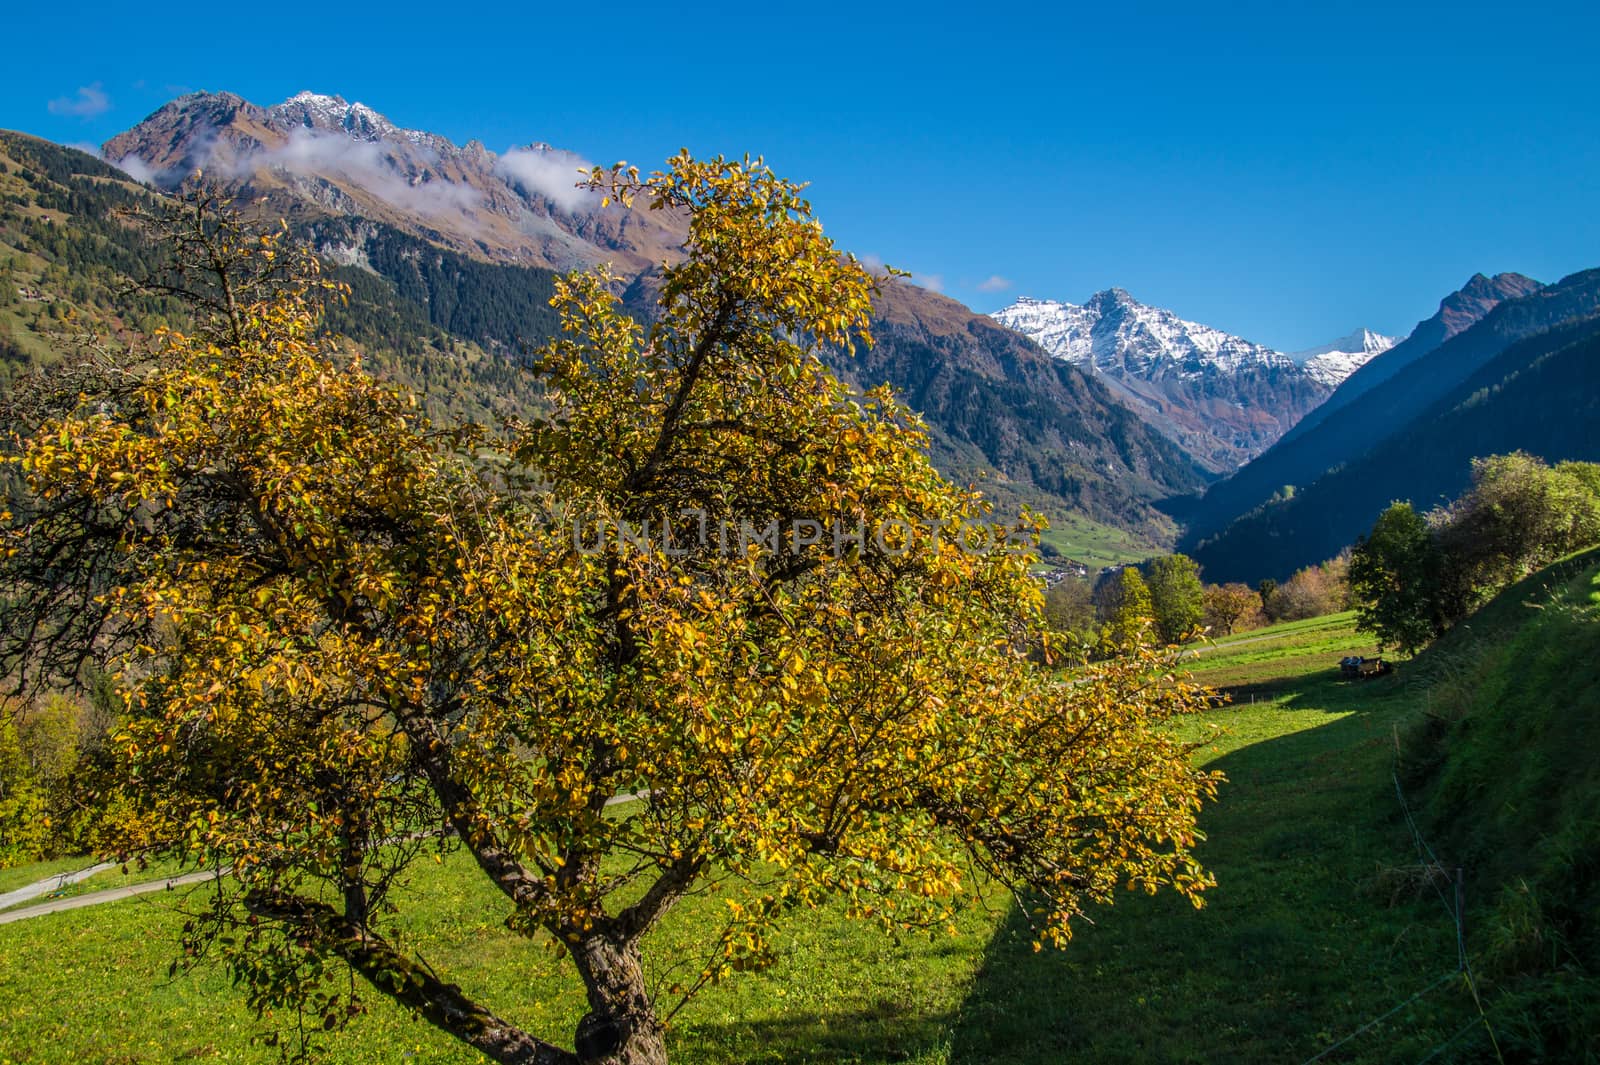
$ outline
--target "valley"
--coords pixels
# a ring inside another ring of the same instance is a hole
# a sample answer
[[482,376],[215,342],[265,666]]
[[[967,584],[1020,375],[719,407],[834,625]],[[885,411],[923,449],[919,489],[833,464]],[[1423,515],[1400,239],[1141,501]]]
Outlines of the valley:
[[[0,1064],[206,1060],[631,1065],[766,1062],[1588,1062],[1600,1044],[1600,772],[1591,756],[1600,721],[1600,268],[1573,258],[1580,213],[1530,191],[1558,171],[1437,197],[1440,144],[1414,133],[1294,178],[1303,114],[1274,108],[1321,92],[1246,64],[1251,120],[1225,130],[1175,117],[1234,75],[1181,78],[1141,49],[1090,93],[942,122],[863,92],[827,123],[819,104],[848,80],[747,56],[726,64],[665,24],[598,25],[552,9],[533,38],[552,72],[577,48],[624,53],[679,87],[716,69],[714,122],[687,92],[650,107],[595,62],[507,122],[479,70],[419,93],[350,67],[346,92],[393,92],[395,109],[243,77],[223,91],[92,82],[46,103],[52,139],[0,129]],[[1461,187],[1558,141],[1529,110],[1495,128],[1478,98],[1473,133],[1501,150],[1455,166]],[[1341,70],[1330,111],[1343,146],[1411,112]],[[593,157],[659,141],[767,146],[775,157],[656,153],[640,168]],[[740,533],[738,545],[650,537],[688,515]],[[1146,127],[1123,71],[1166,86]],[[1566,94],[1545,95],[1538,115],[1570,117]],[[618,532],[588,548],[584,523]]]

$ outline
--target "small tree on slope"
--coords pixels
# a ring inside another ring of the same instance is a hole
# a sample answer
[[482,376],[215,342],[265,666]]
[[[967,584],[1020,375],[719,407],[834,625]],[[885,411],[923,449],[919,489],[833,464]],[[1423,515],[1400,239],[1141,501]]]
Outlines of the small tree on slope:
[[[1203,702],[1149,651],[1065,673],[1032,666],[1026,651],[1045,636],[1028,553],[1006,549],[980,498],[947,485],[927,461],[920,426],[883,392],[853,396],[821,366],[816,351],[864,337],[873,282],[852,258],[837,255],[793,187],[758,165],[678,157],[662,175],[596,171],[594,184],[690,217],[685,261],[667,270],[658,323],[648,330],[621,314],[604,276],[571,276],[555,296],[566,334],[543,354],[551,416],[492,429],[429,427],[408,397],[373,380],[317,338],[306,291],[278,291],[247,307],[211,342],[169,334],[163,356],[138,372],[111,371],[20,434],[13,456],[29,488],[7,520],[7,663],[49,635],[57,668],[89,649],[116,656],[133,717],[118,739],[123,778],[141,813],[127,846],[167,844],[197,863],[233,867],[189,933],[191,950],[220,949],[259,1009],[292,1007],[334,1028],[358,1012],[333,979],[342,968],[498,1062],[664,1062],[666,1018],[698,987],[769,960],[768,931],[786,913],[837,898],[852,916],[896,928],[942,928],[987,877],[1028,896],[1040,940],[1063,944],[1076,914],[1123,886],[1170,887],[1197,903],[1209,880],[1192,859],[1197,811],[1216,779],[1193,768],[1166,720]],[[507,924],[565,952],[589,1002],[572,1040],[522,1031],[411,956],[397,937],[395,877],[444,828],[504,897]],[[692,889],[730,900],[684,987],[646,981],[650,931]],[[712,525],[764,531],[740,547],[659,527],[690,513]],[[242,259],[289,255],[271,238],[226,249]],[[646,793],[633,816],[607,816],[608,798]],[[573,515],[589,530],[621,524],[630,535],[574,539]],[[843,545],[813,532],[866,529]]]

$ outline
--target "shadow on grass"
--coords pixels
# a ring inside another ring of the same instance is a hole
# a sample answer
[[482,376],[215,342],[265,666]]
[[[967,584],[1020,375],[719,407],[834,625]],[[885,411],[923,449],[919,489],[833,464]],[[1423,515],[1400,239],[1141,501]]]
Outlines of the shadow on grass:
[[941,1060],[954,1018],[947,1014],[920,1012],[913,1004],[885,999],[866,1009],[838,1012],[795,1012],[772,1017],[721,1024],[697,1024],[684,1030],[681,1037],[694,1045],[696,1061],[739,1063],[781,1062],[810,1064],[855,1062],[870,1063],[906,1061],[914,1059]]
[[1236,684],[1221,686],[1218,690],[1227,694],[1235,707],[1282,699],[1287,708],[1314,707],[1336,713],[1367,711],[1387,702],[1406,690],[1409,663],[1401,663],[1388,675],[1363,680],[1344,678],[1335,663],[1311,674],[1271,676]]
[[[1200,859],[1219,881],[1200,912],[1174,896],[1123,895],[1113,908],[1092,911],[1066,950],[1034,952],[1026,917],[1014,911],[989,944],[978,975],[954,1025],[951,1063],[1301,1061],[1455,968],[1454,926],[1432,896],[1393,900],[1375,890],[1380,872],[1415,860],[1389,781],[1391,724],[1404,704],[1404,688],[1387,680],[1356,686],[1320,680],[1305,684],[1281,705],[1358,713],[1234,751],[1212,764],[1230,778],[1218,802],[1204,813]],[[1448,986],[1340,1050],[1340,1061],[1415,1060],[1425,1055],[1465,1019],[1466,1002]],[[1263,706],[1257,713],[1292,712]]]

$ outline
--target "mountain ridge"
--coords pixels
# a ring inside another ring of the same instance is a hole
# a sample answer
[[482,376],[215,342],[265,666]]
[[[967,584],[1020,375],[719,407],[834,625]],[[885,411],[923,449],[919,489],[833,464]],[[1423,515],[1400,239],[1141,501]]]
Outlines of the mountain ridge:
[[[235,96],[208,94],[177,100],[137,128],[108,142],[108,153],[176,192],[198,181],[184,166],[202,160],[210,169],[203,174],[272,217],[280,215],[327,260],[402,302],[411,318],[484,346],[493,357],[515,361],[515,352],[540,344],[549,334],[518,305],[509,269],[545,269],[515,251],[442,236],[436,219],[398,211],[393,195],[369,216],[364,210],[379,198],[355,186],[354,177],[390,179],[410,165],[426,166],[418,183],[445,188],[461,176],[451,160],[467,158],[475,181],[495,167],[470,144],[449,157],[425,135],[401,130],[374,111],[331,96],[303,95],[263,109]],[[1025,503],[1047,514],[1077,514],[1127,530],[1146,552],[1176,533],[1154,502],[1168,495],[1199,490],[1208,478],[1187,456],[1120,406],[1099,384],[955,302],[897,280],[886,280],[875,325],[881,341],[866,357],[829,359],[838,373],[865,388],[887,382],[926,416],[936,460],[951,478],[980,486],[1007,510]],[[578,263],[610,260],[621,269],[619,287],[637,281],[676,256],[683,234],[672,232],[657,260],[638,253],[617,262],[610,234],[593,229],[594,210],[553,211],[571,244],[584,243]],[[469,381],[463,405],[479,411],[502,405]],[[315,133],[318,152],[283,153],[301,128]],[[467,305],[482,287],[499,292],[492,314]],[[533,333],[515,332],[517,322],[534,322]],[[675,220],[648,219],[669,233]],[[507,197],[523,195],[498,178]],[[455,378],[432,369],[428,379]],[[321,151],[336,137],[339,151]]]
[[[1390,486],[1395,498],[1414,498],[1421,506],[1437,502],[1416,471],[1429,454],[1444,454],[1449,446],[1467,446],[1475,455],[1527,446],[1540,439],[1565,440],[1560,431],[1571,426],[1542,426],[1538,421],[1579,417],[1578,430],[1600,438],[1584,398],[1600,388],[1600,364],[1581,363],[1567,376],[1566,393],[1550,391],[1543,419],[1518,421],[1527,445],[1488,422],[1460,421],[1475,426],[1471,441],[1439,441],[1432,438],[1451,431],[1441,419],[1461,405],[1489,406],[1511,388],[1519,364],[1505,360],[1533,352],[1565,330],[1600,329],[1600,269],[1591,269],[1494,305],[1474,324],[1432,349],[1415,355],[1384,381],[1304,434],[1286,438],[1227,481],[1214,483],[1189,513],[1179,547],[1216,565],[1303,565],[1326,558],[1307,545],[1321,537],[1323,545],[1364,532],[1374,515],[1364,513],[1365,501],[1352,514],[1330,507],[1317,510],[1301,498],[1314,490],[1328,498],[1366,499],[1357,492],[1332,495],[1318,485],[1332,477],[1347,485],[1354,469],[1374,470],[1372,455],[1388,455],[1387,466],[1369,480]],[[1581,457],[1550,447],[1547,458]],[[1454,481],[1439,479],[1446,489],[1459,489]],[[1393,448],[1397,439],[1412,441],[1406,448]],[[1466,476],[1463,459],[1453,475]]]
[[1269,446],[1328,395],[1331,388],[1285,354],[1206,325],[1181,318],[1172,311],[1143,304],[1121,288],[1112,288],[1094,294],[1082,305],[1023,297],[990,317],[1032,339],[1056,358],[1092,371],[1139,414],[1216,474],[1230,471]]

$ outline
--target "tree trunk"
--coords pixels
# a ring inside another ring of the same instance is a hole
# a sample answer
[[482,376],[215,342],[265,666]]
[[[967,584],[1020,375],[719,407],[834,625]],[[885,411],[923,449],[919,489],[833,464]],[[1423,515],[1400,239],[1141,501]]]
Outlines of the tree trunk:
[[572,947],[573,958],[586,987],[590,1011],[578,1024],[575,1040],[578,1058],[587,1065],[666,1065],[667,1057],[664,1033],[646,986],[637,940],[618,941],[609,935],[590,933]]

